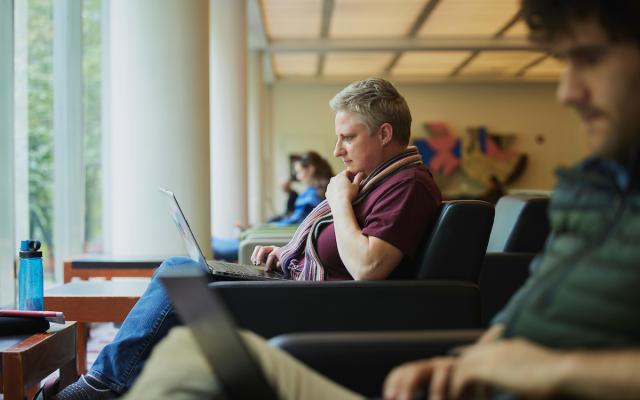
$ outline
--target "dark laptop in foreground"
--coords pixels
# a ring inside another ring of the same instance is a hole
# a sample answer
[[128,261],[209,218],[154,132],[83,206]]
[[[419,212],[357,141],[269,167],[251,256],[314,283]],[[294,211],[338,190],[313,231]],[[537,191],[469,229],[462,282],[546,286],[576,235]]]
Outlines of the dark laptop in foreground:
[[216,375],[226,398],[231,399],[258,399],[273,400],[277,398],[257,362],[250,353],[238,332],[235,322],[222,301],[217,294],[208,287],[208,280],[200,270],[195,268],[185,268],[185,269],[165,271],[159,276],[178,314],[182,320],[192,331],[197,343]]
[[175,196],[171,191],[160,189],[163,194],[167,196],[170,212],[180,234],[184,241],[190,258],[205,270],[212,274],[215,280],[248,280],[288,280],[291,278],[279,271],[266,271],[261,267],[232,263],[216,260],[205,260],[204,256],[187,221]]
[[[226,399],[234,400],[255,399],[268,400],[277,400],[276,391],[272,388],[256,359],[252,355],[239,333],[237,325],[220,296],[208,286],[208,280],[202,271],[196,268],[183,268],[183,269],[163,271],[159,277],[176,311],[183,323],[191,329],[197,344],[214,372]],[[421,392],[411,400],[426,399],[425,392]],[[371,400],[381,400],[377,397]]]

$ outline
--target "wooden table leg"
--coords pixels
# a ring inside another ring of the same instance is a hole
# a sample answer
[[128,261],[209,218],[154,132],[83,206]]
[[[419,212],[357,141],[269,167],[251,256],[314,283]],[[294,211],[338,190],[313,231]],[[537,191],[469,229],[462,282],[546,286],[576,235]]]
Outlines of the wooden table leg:
[[60,368],[60,381],[59,388],[60,390],[66,387],[77,380],[78,376],[77,370],[77,366],[76,364],[78,360],[74,359]]
[[76,347],[77,355],[77,372],[79,376],[86,373],[87,346],[88,332],[87,323],[78,322],[76,325],[77,327]]
[[22,371],[21,360],[19,356],[12,354],[4,354],[2,359],[3,367],[2,375],[4,395],[4,400],[24,400],[25,394],[25,390],[24,375]]

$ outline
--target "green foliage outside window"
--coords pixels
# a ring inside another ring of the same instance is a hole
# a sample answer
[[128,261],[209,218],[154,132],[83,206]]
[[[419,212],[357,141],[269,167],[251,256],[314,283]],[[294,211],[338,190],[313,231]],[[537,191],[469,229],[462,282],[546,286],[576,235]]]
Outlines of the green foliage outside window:
[[101,25],[101,6],[102,0],[83,0],[83,36],[84,112],[84,135],[85,139],[84,152],[86,192],[85,207],[85,251],[94,252],[102,252],[102,200],[101,149]]
[[53,144],[53,78],[52,74],[53,64],[53,45],[52,2],[47,0],[30,0],[28,4],[28,71],[28,146],[29,206],[30,230],[31,236],[43,242],[45,254],[52,260],[53,226],[53,181],[54,177],[53,162],[54,149]]
[[[49,0],[29,0],[28,5],[27,39],[28,53],[27,73],[28,85],[28,130],[29,228],[31,237],[42,241],[47,263],[48,273],[52,273],[54,221],[53,208],[54,182],[53,83],[53,2]],[[82,17],[83,27],[83,83],[84,157],[86,182],[85,223],[85,250],[94,251],[102,251],[101,228],[101,30],[101,0],[84,0]]]

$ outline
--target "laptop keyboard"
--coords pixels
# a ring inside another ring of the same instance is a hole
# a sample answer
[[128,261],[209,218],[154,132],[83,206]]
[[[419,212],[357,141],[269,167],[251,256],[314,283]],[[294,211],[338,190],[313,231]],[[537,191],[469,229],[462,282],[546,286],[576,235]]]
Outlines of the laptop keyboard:
[[260,270],[252,266],[234,263],[230,263],[222,261],[217,260],[210,263],[215,267],[216,270],[229,273],[256,276],[260,274]]

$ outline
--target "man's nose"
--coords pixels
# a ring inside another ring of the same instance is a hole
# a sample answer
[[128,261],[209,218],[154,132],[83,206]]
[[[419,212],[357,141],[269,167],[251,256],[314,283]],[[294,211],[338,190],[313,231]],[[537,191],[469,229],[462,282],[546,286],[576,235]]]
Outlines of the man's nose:
[[334,152],[333,153],[335,157],[339,157],[344,154],[344,150],[343,148],[340,140],[338,140],[334,148]]
[[583,105],[589,101],[589,90],[581,74],[570,66],[567,66],[563,72],[557,89],[557,100],[563,104],[570,106],[578,106]]

